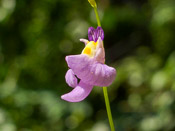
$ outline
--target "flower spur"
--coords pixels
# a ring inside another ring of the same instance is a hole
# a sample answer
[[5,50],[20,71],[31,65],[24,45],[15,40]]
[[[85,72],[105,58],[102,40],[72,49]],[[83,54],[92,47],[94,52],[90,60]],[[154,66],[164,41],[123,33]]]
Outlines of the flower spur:
[[[66,56],[66,61],[70,69],[67,72],[65,76],[66,81],[69,86],[75,88],[70,92],[61,96],[61,98],[67,101],[72,102],[79,102],[85,99],[89,94],[94,86],[101,86],[99,87],[107,86],[111,85],[115,78],[116,74],[116,70],[112,67],[107,66],[105,63],[105,53],[103,45],[104,33],[102,28],[98,26],[96,30],[92,27],[91,26],[88,30],[88,35],[89,41],[85,39],[80,39],[80,41],[85,43],[85,47],[80,55],[72,55]],[[78,79],[80,80],[78,83]]]

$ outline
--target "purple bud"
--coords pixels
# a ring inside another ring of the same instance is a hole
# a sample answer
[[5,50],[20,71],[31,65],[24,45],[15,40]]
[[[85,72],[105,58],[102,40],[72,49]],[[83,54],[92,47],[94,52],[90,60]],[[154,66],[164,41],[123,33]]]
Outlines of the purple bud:
[[95,29],[92,27],[91,26],[88,30],[88,37],[90,41],[95,41],[96,42],[100,36],[103,41],[104,38],[104,32],[102,28],[101,27],[97,27],[97,29]]

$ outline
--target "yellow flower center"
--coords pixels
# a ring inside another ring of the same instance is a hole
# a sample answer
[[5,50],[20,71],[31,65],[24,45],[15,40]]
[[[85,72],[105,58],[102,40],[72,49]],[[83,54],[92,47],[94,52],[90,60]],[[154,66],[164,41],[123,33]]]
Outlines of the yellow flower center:
[[89,41],[91,42],[88,42],[84,49],[83,48],[82,54],[85,54],[89,56],[90,57],[94,57],[96,52],[96,47],[98,43],[93,41]]
[[83,52],[83,54],[85,54],[90,55],[91,53],[91,49],[92,48],[86,47]]

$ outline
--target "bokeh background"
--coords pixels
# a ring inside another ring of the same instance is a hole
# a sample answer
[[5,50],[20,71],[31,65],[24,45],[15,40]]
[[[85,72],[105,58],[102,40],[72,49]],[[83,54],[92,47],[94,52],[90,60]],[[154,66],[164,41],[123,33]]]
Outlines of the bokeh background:
[[[67,55],[80,53],[85,45],[78,40],[81,38],[87,38],[87,31],[89,26],[97,26],[94,12],[87,0],[0,0],[0,131],[110,131],[106,111],[102,89],[101,87],[95,87],[87,99],[79,103],[69,103],[60,99],[61,95],[72,90],[65,82],[65,74],[68,68],[64,58]],[[106,63],[111,66],[115,67],[117,71],[117,76],[115,81],[108,89],[115,126],[118,131],[175,131],[175,0],[97,0],[98,8],[101,20],[102,26],[105,32],[104,44],[106,52]]]

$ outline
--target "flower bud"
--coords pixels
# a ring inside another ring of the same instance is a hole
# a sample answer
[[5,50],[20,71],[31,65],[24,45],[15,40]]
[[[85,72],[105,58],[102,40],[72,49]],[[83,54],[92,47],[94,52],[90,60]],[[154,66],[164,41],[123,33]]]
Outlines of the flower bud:
[[88,0],[89,4],[90,3],[93,8],[96,7],[97,7],[95,0]]

